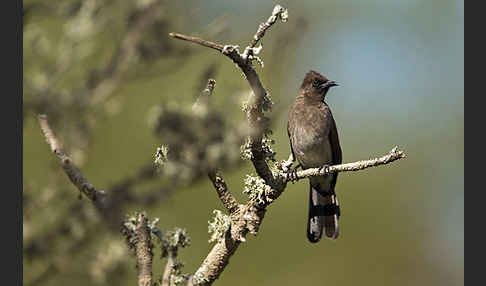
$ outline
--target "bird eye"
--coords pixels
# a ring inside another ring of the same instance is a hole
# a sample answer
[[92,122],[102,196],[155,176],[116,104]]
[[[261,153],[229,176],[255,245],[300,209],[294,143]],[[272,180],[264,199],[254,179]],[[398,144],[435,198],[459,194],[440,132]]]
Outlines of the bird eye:
[[320,81],[318,79],[314,79],[312,83],[314,87],[318,87],[320,85]]

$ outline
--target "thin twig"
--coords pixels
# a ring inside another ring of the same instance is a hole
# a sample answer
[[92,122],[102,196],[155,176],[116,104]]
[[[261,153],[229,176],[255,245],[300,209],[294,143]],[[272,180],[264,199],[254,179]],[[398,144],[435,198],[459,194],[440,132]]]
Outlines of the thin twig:
[[97,190],[83,175],[81,172],[72,161],[70,157],[64,152],[58,139],[55,135],[50,126],[46,115],[38,115],[38,119],[40,124],[41,129],[47,142],[51,148],[52,152],[54,152],[61,161],[62,166],[64,170],[68,177],[71,181],[78,189],[82,193],[91,200],[98,203],[102,203],[102,200],[98,200],[105,197],[105,192],[101,190]]
[[[299,171],[296,174],[293,178],[291,177],[288,179],[294,181],[310,177],[326,175],[332,173],[344,172],[351,171],[357,171],[365,169],[370,167],[374,167],[387,164],[400,159],[406,157],[403,151],[399,150],[398,147],[394,147],[389,153],[381,157],[373,159],[365,160],[349,163],[337,165],[328,166],[327,171],[325,166],[318,168],[312,168]],[[281,173],[283,177],[287,178],[285,173]]]
[[187,36],[182,34],[176,33],[171,32],[170,34],[169,32],[169,36],[174,38],[188,41],[199,44],[203,46],[211,48],[221,52],[223,51],[224,46],[220,44],[205,40],[202,39],[197,37]]

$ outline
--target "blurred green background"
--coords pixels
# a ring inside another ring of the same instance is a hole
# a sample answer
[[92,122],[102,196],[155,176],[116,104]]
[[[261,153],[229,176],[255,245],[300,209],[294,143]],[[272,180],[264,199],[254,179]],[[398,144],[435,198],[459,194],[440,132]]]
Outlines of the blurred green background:
[[[289,148],[286,129],[286,116],[304,74],[312,68],[341,84],[326,96],[338,126],[344,163],[382,155],[398,144],[408,157],[390,165],[340,175],[337,186],[342,212],[340,223],[341,235],[337,241],[322,240],[319,244],[310,244],[305,235],[307,213],[308,181],[289,185],[284,193],[268,210],[258,235],[242,244],[215,285],[464,285],[464,1],[430,0],[389,1],[385,0],[271,1],[154,1],[149,0],[129,1],[48,1],[24,0],[24,124],[23,129],[24,225],[24,285],[133,285],[136,281],[135,258],[127,251],[116,225],[125,213],[145,209],[151,218],[160,217],[159,226],[163,231],[177,226],[186,228],[192,239],[191,246],[179,252],[185,264],[184,272],[193,273],[209,251],[207,225],[213,210],[222,208],[209,181],[204,176],[174,184],[162,175],[152,174],[149,179],[127,180],[152,161],[156,148],[170,139],[153,131],[149,122],[155,106],[171,102],[190,107],[209,76],[217,81],[211,103],[232,123],[246,120],[239,103],[249,87],[236,66],[213,50],[168,38],[171,31],[200,36],[218,42],[246,46],[260,23],[268,18],[276,3],[289,9],[289,23],[276,23],[264,36],[262,57],[265,67],[256,67],[275,104],[271,113],[274,144],[278,159],[288,158]],[[35,117],[37,113],[47,113],[57,134],[89,180],[98,188],[113,192],[130,187],[130,196],[124,197],[110,226],[87,199],[77,200],[77,189],[71,185],[44,141]],[[253,171],[251,164],[231,162],[222,170],[232,192],[242,201],[247,198],[242,192],[244,175]],[[154,277],[161,276],[165,261],[158,259],[156,251]]]

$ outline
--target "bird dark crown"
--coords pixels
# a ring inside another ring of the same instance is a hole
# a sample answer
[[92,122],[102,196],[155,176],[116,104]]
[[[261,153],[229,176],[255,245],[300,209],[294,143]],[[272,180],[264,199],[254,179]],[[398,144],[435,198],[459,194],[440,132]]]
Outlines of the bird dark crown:
[[312,70],[307,73],[306,74],[302,83],[301,88],[303,88],[312,85],[315,80],[317,80],[321,82],[322,83],[327,82],[328,80],[326,77],[319,73],[313,70]]

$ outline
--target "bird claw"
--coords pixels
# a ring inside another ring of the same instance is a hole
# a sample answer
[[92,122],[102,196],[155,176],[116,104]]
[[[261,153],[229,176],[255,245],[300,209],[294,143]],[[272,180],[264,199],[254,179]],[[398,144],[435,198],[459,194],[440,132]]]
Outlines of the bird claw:
[[286,181],[291,181],[293,185],[297,179],[297,169],[301,166],[299,165],[295,166],[297,167],[290,167],[286,173]]
[[328,175],[330,171],[329,172],[330,165],[326,164],[318,169],[319,173],[323,170],[324,170],[326,176],[327,175]]

